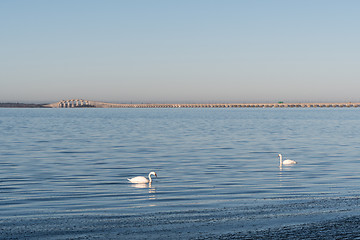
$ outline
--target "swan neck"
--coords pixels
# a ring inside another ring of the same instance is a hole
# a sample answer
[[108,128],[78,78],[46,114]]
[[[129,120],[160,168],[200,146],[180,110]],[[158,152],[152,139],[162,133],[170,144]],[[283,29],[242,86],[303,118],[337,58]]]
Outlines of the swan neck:
[[280,154],[279,154],[280,161],[280,165],[281,167],[283,163],[282,159],[282,155]]
[[151,174],[148,175],[149,181],[150,184],[152,181]]

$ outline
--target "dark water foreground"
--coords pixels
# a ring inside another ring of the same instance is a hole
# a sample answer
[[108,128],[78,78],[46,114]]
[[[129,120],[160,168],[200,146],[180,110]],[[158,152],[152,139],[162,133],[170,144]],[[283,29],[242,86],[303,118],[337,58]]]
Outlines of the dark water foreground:
[[149,213],[126,214],[122,215],[116,214],[101,215],[93,214],[63,214],[28,216],[14,216],[1,219],[0,224],[0,239],[356,239],[360,239],[360,219],[359,206],[360,200],[357,196],[336,198],[310,199],[301,201],[260,205],[253,207],[247,206],[227,208],[192,210]]

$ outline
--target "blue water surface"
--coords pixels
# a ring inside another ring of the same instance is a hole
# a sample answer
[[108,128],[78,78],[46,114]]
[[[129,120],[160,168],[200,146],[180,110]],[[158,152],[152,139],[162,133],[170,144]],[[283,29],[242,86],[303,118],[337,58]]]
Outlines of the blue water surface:
[[[194,109],[0,109],[0,216],[27,216],[45,214],[90,214],[177,211],[184,209],[200,209],[255,205],[259,202],[273,203],[331,196],[343,197],[357,195],[360,189],[360,110],[356,108],[272,109],[233,108],[211,109]],[[126,179],[140,175],[145,176],[151,171],[156,171],[158,175],[150,185],[131,184]],[[278,153],[297,161],[297,165],[279,168]]]

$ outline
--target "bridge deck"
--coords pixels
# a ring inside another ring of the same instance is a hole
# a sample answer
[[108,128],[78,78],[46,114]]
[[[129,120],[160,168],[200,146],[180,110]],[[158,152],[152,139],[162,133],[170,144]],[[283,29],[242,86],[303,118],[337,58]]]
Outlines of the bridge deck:
[[229,103],[207,104],[123,104],[109,103],[76,99],[70,100],[65,100],[55,103],[47,105],[47,107],[58,108],[70,108],[85,107],[108,108],[310,108],[349,107],[360,107],[360,103],[353,103],[349,102],[345,103]]

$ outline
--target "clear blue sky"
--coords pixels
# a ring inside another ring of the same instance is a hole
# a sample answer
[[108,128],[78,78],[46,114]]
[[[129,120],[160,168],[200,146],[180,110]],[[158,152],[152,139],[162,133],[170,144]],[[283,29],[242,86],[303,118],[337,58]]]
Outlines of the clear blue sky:
[[171,0],[52,0],[1,0],[0,5],[0,101],[35,102],[54,102],[62,99],[77,98],[114,102],[248,102],[291,101],[360,101],[360,1],[354,0],[190,0]]

